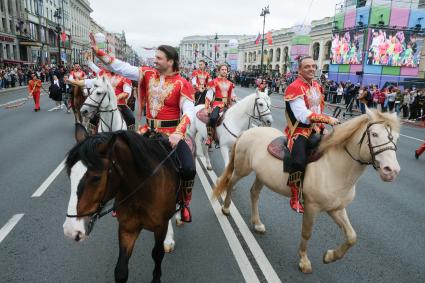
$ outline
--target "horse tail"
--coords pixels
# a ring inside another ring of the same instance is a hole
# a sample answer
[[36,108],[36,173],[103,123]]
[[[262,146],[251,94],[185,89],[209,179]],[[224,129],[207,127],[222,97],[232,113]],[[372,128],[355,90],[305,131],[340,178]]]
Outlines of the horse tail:
[[221,196],[224,191],[228,191],[230,188],[229,186],[230,180],[233,174],[234,168],[234,164],[236,152],[236,147],[238,140],[238,138],[235,143],[234,143],[232,147],[231,156],[229,162],[226,167],[223,173],[218,180],[218,181],[213,191],[212,199],[217,199]]

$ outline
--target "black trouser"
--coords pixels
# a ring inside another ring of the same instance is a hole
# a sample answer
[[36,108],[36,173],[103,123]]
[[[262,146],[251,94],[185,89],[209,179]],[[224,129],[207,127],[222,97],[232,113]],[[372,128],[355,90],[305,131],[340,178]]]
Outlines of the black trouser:
[[218,106],[214,108],[210,116],[210,118],[207,126],[210,127],[215,128],[216,125],[219,117],[220,109]]
[[297,172],[302,172],[304,174],[307,161],[307,142],[308,142],[307,138],[301,135],[298,135],[298,136],[294,141],[291,152],[292,166],[290,172],[290,174]]
[[134,125],[135,123],[135,118],[133,113],[130,108],[126,105],[118,105],[118,109],[119,109],[122,115],[124,120],[125,120],[127,126]]
[[179,169],[181,178],[183,181],[189,181],[194,179],[196,174],[196,169],[195,164],[192,153],[188,145],[184,140],[180,140],[176,148],[176,152],[180,165],[179,163],[180,167]]
[[207,91],[207,90],[202,91],[204,92],[197,91],[195,94],[195,106],[199,105],[200,104],[205,104],[205,99]]

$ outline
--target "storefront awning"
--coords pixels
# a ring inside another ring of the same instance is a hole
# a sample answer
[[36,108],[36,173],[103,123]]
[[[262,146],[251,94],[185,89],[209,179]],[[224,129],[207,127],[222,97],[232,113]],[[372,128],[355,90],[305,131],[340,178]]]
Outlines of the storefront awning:
[[20,40],[19,45],[29,46],[33,46],[42,47],[42,44],[38,42],[30,41],[21,41]]

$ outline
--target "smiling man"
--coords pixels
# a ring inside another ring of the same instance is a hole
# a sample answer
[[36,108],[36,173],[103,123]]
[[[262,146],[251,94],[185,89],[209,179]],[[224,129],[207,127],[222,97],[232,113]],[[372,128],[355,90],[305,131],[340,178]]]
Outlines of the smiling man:
[[311,57],[303,57],[298,60],[298,78],[291,84],[287,87],[284,97],[286,108],[285,114],[287,122],[285,133],[288,139],[288,147],[291,152],[292,164],[287,185],[290,187],[292,195],[290,201],[291,208],[299,213],[303,213],[304,209],[300,201],[302,197],[302,185],[307,159],[307,142],[309,137],[314,133],[321,133],[324,128],[324,124],[334,125],[339,123],[338,119],[323,114],[324,106],[324,97],[322,88],[318,82],[314,80],[317,65]]
[[90,35],[92,49],[98,58],[112,71],[132,80],[138,81],[139,85],[139,112],[146,105],[146,117],[147,123],[139,128],[139,132],[143,134],[158,133],[167,136],[172,147],[176,147],[176,153],[180,162],[183,194],[180,198],[182,222],[191,222],[191,213],[189,207],[194,179],[196,172],[191,150],[185,140],[187,130],[191,122],[194,109],[194,91],[190,83],[185,79],[179,75],[179,57],[177,51],[174,47],[166,45],[162,45],[157,48],[155,58],[155,68],[147,67],[136,67],[112,57],[104,51],[98,48],[93,35]]

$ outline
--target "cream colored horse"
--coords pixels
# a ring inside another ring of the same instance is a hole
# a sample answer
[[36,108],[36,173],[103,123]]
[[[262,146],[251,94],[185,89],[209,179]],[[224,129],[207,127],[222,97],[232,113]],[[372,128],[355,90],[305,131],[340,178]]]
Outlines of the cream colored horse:
[[[383,181],[391,182],[395,179],[400,170],[396,155],[396,143],[399,136],[399,121],[395,115],[377,112],[367,109],[367,114],[355,118],[335,127],[332,133],[324,138],[319,149],[324,154],[319,160],[307,165],[303,188],[303,192],[305,203],[305,212],[303,216],[301,239],[299,250],[300,261],[299,266],[301,271],[305,273],[312,273],[312,267],[307,255],[307,243],[311,236],[314,222],[317,215],[321,212],[326,212],[342,230],[346,237],[346,241],[336,249],[326,251],[323,259],[324,263],[329,263],[342,258],[345,254],[356,242],[356,233],[351,225],[345,208],[355,198],[355,186],[359,178],[369,164],[374,166]],[[249,130],[242,134],[233,147],[230,161],[214,190],[213,197],[218,197],[227,192],[222,210],[224,214],[229,215],[232,189],[236,182],[255,170],[256,178],[251,190],[251,201],[252,209],[251,220],[256,231],[264,234],[266,230],[259,217],[258,202],[261,189],[265,185],[275,192],[287,197],[291,195],[289,187],[286,186],[288,174],[283,172],[283,165],[281,161],[271,156],[267,150],[268,144],[275,138],[282,135],[281,131],[273,128],[258,127]]]

